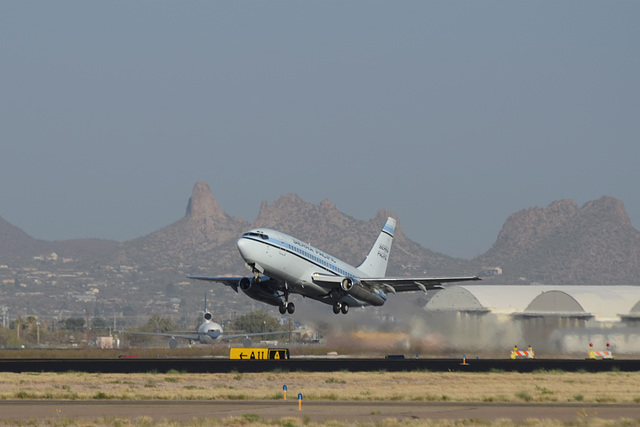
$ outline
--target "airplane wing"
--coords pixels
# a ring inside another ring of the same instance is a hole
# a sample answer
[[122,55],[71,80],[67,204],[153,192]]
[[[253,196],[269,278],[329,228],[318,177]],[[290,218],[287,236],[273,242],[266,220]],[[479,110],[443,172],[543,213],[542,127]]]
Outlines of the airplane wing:
[[[459,276],[457,277],[382,277],[374,278],[354,278],[360,283],[368,288],[379,289],[387,293],[391,293],[415,291],[421,291],[425,292],[429,289],[443,289],[442,283],[482,280],[477,276]],[[314,273],[312,277],[313,282],[329,288],[337,288],[345,278],[341,276],[333,276],[321,273]]]
[[442,289],[444,283],[482,280],[477,276],[460,276],[458,277],[418,277],[414,278],[408,277],[393,277],[371,278],[364,278],[360,279],[360,283],[373,288],[379,288],[386,292],[396,293],[397,292],[420,291],[426,292],[429,289]]
[[229,340],[237,338],[242,338],[254,336],[270,335],[287,334],[290,332],[288,331],[271,331],[273,332],[258,333],[254,333],[236,334],[230,335],[224,334],[220,335],[219,339],[222,340]]
[[191,332],[187,331],[176,333],[155,333],[149,332],[127,331],[122,332],[126,334],[141,335],[160,336],[174,338],[178,338],[192,340],[198,340],[199,337],[197,332]]
[[223,277],[207,276],[187,276],[188,278],[196,280],[209,281],[221,283],[232,288],[238,293],[238,287],[240,280],[244,277],[229,277],[221,276]]
[[[140,335],[163,336],[163,337],[178,338],[192,340],[198,340],[199,334],[195,332],[184,331],[176,333],[155,333],[149,332],[127,331],[122,332],[128,334]],[[273,332],[255,333],[249,333],[227,334],[223,333],[219,335],[218,339],[223,340],[228,340],[253,336],[255,336],[285,334],[290,333],[287,331],[271,331]]]

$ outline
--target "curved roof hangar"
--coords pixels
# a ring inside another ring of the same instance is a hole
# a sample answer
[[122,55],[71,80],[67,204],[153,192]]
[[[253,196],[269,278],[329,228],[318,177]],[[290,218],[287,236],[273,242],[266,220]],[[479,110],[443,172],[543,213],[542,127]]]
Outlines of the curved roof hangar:
[[434,295],[424,308],[429,311],[451,311],[492,312],[498,314],[528,316],[594,317],[600,321],[619,321],[620,316],[631,312],[635,305],[640,304],[640,287],[626,286],[561,286],[539,285],[458,285],[448,287]]

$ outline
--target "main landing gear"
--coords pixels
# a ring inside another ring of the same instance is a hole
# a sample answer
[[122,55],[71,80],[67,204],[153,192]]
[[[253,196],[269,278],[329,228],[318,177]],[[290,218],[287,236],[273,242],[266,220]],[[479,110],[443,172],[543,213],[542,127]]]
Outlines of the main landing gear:
[[294,303],[285,301],[279,306],[279,310],[280,314],[284,314],[286,313],[293,314],[295,310],[295,306]]
[[288,297],[289,293],[288,289],[288,285],[285,281],[284,299],[285,298],[284,302],[279,306],[279,310],[280,314],[284,314],[286,313],[293,314],[295,310],[295,306],[293,302],[288,302]]
[[349,310],[349,306],[345,304],[339,303],[341,302],[335,302],[333,306],[333,310],[334,314],[339,314],[341,311],[343,314],[347,314]]

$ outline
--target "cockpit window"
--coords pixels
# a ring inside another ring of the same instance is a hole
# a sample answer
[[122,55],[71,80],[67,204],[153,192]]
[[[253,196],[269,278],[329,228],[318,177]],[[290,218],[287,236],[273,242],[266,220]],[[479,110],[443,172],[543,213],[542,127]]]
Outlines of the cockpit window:
[[269,236],[261,232],[248,232],[244,234],[244,236],[248,236],[259,237],[263,239],[264,240],[268,240],[269,238]]

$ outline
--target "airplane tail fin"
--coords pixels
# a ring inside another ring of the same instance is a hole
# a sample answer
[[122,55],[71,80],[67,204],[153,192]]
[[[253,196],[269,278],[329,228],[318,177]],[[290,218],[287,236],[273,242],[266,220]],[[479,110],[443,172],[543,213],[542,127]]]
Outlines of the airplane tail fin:
[[205,322],[211,321],[212,317],[212,315],[209,311],[207,305],[207,295],[205,292],[204,297],[204,309],[203,318]]
[[387,220],[378,237],[364,261],[357,267],[365,276],[372,277],[384,277],[386,272],[390,251],[396,225],[396,220],[390,217]]

